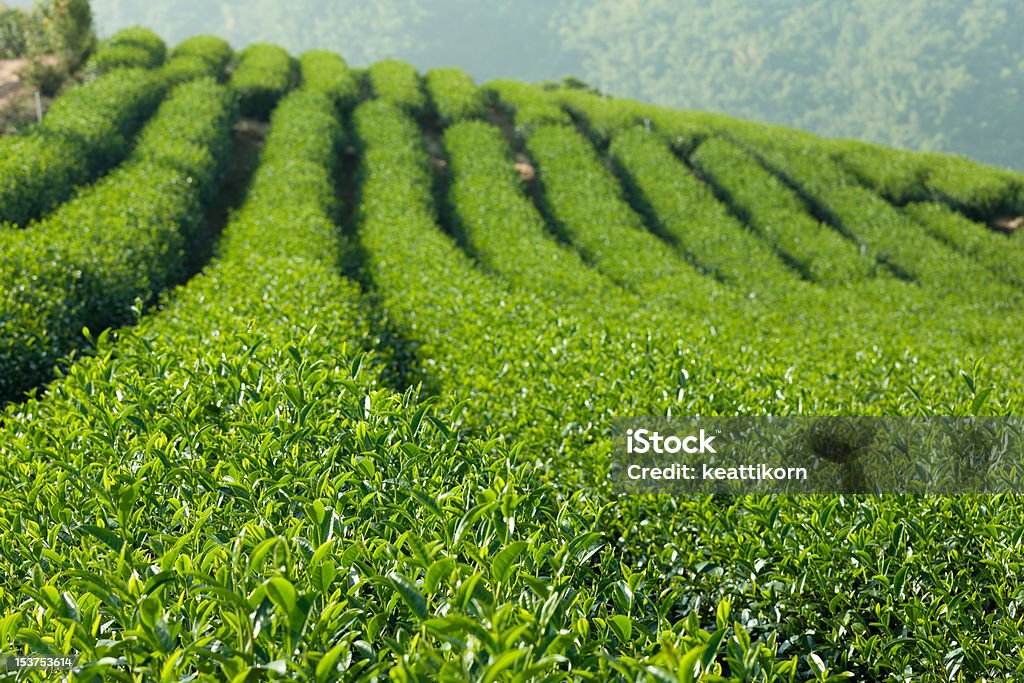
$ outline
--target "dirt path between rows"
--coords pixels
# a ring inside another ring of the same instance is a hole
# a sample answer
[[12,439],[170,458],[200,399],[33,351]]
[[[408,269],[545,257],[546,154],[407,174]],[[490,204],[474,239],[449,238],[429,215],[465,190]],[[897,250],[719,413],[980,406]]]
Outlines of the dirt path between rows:
[[[21,80],[19,73],[30,63],[29,59],[0,60],[0,135],[13,133],[37,119],[34,99],[35,88]],[[57,56],[44,56],[42,62],[54,65],[59,62]],[[52,99],[44,95],[41,100],[44,113],[49,107]]]
[[994,219],[991,224],[993,228],[999,231],[1007,233],[1012,233],[1024,227],[1024,216],[1005,216]]
[[10,60],[0,60],[0,106],[2,106],[10,99],[15,98],[24,87],[24,86],[17,73],[28,64],[28,60],[24,59],[12,59]]

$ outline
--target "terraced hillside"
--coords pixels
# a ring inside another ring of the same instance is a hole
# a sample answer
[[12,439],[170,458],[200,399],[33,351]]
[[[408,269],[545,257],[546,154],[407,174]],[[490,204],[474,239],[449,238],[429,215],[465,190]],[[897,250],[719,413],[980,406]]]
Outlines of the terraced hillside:
[[192,39],[169,53],[154,35],[136,29],[113,38],[93,60],[97,79],[66,94],[32,132],[0,143],[0,373],[4,410],[0,443],[0,651],[78,653],[74,680],[732,680],[1017,680],[1024,675],[1024,502],[1005,496],[621,496],[607,481],[613,417],[649,415],[1012,415],[1024,409],[1019,322],[1022,313],[1024,177],[952,157],[905,153],[737,120],[507,81],[478,86],[456,68],[419,73],[393,60],[354,71],[336,54],[253,46],[236,56],[217,38]]

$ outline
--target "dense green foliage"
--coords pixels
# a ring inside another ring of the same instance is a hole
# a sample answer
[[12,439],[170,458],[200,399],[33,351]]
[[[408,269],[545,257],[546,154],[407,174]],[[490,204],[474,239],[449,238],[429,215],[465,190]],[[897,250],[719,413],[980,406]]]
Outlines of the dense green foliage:
[[24,135],[0,139],[0,221],[21,225],[39,216],[70,196],[75,187],[94,178],[125,157],[129,150],[131,138],[156,108],[164,92],[162,80],[155,74],[140,70],[120,70],[73,89],[57,99],[42,122]]
[[910,201],[941,200],[972,216],[984,219],[1000,213],[1012,213],[1024,210],[1024,181],[1018,173],[988,169],[979,172],[978,165],[964,158],[935,154],[910,154],[877,146],[857,143],[830,142],[829,147],[834,150],[833,155],[861,182],[895,203],[902,204]]
[[[299,58],[301,90],[285,95],[285,61],[263,48],[245,55],[228,88],[207,79],[176,88],[143,131],[129,162],[27,229],[0,234],[1,301],[0,377],[38,383],[88,324],[92,355],[68,360],[45,392],[4,410],[0,458],[0,648],[80,652],[84,664],[74,680],[659,680],[753,682],[869,680],[1004,680],[1023,676],[1019,575],[1024,509],[1015,497],[619,495],[608,480],[615,417],[648,415],[1003,415],[1024,411],[1019,339],[1008,326],[1023,306],[1021,235],[998,234],[982,223],[1020,209],[1021,176],[942,156],[886,152],[766,125],[603,98],[578,87],[540,88],[503,80],[480,89],[454,70],[427,75],[394,60],[371,66],[362,84],[340,57],[316,50]],[[260,87],[273,114],[258,168],[208,267],[151,308],[141,305],[174,283],[223,166],[236,101]]]
[[137,163],[168,166],[179,172],[198,193],[202,203],[208,203],[219,189],[231,145],[230,130],[235,118],[235,107],[229,103],[223,88],[215,87],[212,77],[179,86],[162,105],[157,116],[144,128],[127,163]]
[[799,196],[788,188],[785,183],[765,169],[753,155],[727,139],[716,137],[706,141],[695,150],[691,158],[693,165],[738,216],[744,219],[790,263],[809,279],[822,283],[841,283],[859,280],[869,275],[875,264],[858,251],[856,244],[846,239],[829,225],[810,216]]
[[[452,210],[458,217],[476,261],[492,271],[499,272],[517,286],[532,289],[542,295],[556,298],[571,295],[577,297],[595,296],[609,285],[606,279],[590,269],[570,266],[579,261],[580,256],[571,245],[551,240],[544,219],[523,192],[522,182],[514,171],[510,151],[499,130],[487,123],[477,121],[456,124],[445,131],[444,142],[451,163],[452,183],[448,199]],[[521,266],[530,263],[529,269]]]
[[94,49],[96,41],[91,10],[88,0],[37,0],[31,8],[8,8],[0,5],[0,59],[7,59],[45,55],[55,55],[58,59],[58,65],[49,67],[63,71],[63,77],[75,71]]
[[170,54],[171,59],[189,56],[201,59],[208,63],[211,68],[219,74],[226,68],[232,57],[232,50],[228,42],[218,36],[204,35],[189,37],[177,45]]
[[[82,389],[100,401],[116,400],[124,411],[164,415],[164,422],[123,421],[121,429],[82,432],[76,469],[109,492],[122,512],[118,522],[99,510],[68,521],[71,528],[92,530],[79,538],[75,557],[51,562],[27,591],[45,600],[61,577],[75,575],[77,563],[111,562],[121,566],[123,579],[102,588],[83,575],[73,592],[74,609],[48,621],[43,632],[68,641],[95,663],[83,676],[119,680],[122,661],[148,676],[197,669],[231,679],[248,670],[303,672],[310,680],[325,651],[332,650],[321,670],[330,671],[351,640],[351,619],[329,605],[351,589],[339,555],[347,548],[334,523],[371,528],[387,515],[382,505],[367,505],[344,521],[331,510],[341,496],[363,497],[345,483],[372,465],[335,456],[365,444],[415,436],[402,402],[386,396],[373,400],[358,372],[358,344],[346,350],[346,339],[358,340],[361,328],[356,289],[334,270],[340,248],[331,218],[334,206],[330,175],[341,128],[327,96],[300,92],[287,98],[276,111],[261,163],[244,207],[229,224],[221,258],[165,312],[113,343],[103,339],[99,355],[73,368],[63,400],[77,403]],[[162,449],[173,458],[178,445],[165,439],[176,423],[201,413],[215,418],[221,425],[189,437],[197,459],[187,470],[148,459]],[[261,428],[234,430],[230,423],[260,424],[269,429],[284,418],[362,427],[343,443],[325,431],[317,438],[304,428],[267,443]],[[41,495],[84,512],[94,493],[89,489],[51,488]],[[28,541],[35,514],[24,508],[4,516],[5,537],[12,523],[20,529],[13,537]],[[31,430],[8,454],[48,450],[46,430]],[[111,436],[124,446],[125,459],[104,463],[98,444]],[[15,560],[23,551],[7,545],[2,556],[10,578],[31,569]],[[29,474],[34,461],[21,458],[2,475],[6,485]],[[297,476],[321,483],[299,500],[288,482]],[[262,454],[239,469],[222,456],[243,451]],[[234,549],[212,549],[215,535],[224,532],[239,540]],[[73,623],[102,615],[105,626],[92,634]],[[423,438],[425,448],[458,446],[440,434]],[[19,615],[12,623],[31,628],[26,614],[4,601],[4,613]],[[150,463],[139,472],[128,455],[140,447]],[[131,375],[139,391],[128,397],[115,386]],[[247,556],[246,578],[228,576],[241,556]],[[160,578],[152,582],[151,552],[163,557]],[[256,505],[266,512],[261,521],[239,523]],[[253,632],[246,624],[254,607],[262,624]],[[222,371],[241,360],[245,376]],[[351,597],[353,604],[365,604],[362,585]],[[178,637],[192,641],[186,652],[173,646]],[[55,400],[49,417],[59,420],[63,410]],[[232,391],[241,400],[231,407],[223,400]],[[165,512],[159,520],[147,511],[152,504]],[[202,643],[191,638],[193,627],[203,632]],[[105,367],[113,360],[118,367],[111,375]],[[320,616],[306,620],[310,608]]]
[[465,71],[454,67],[442,67],[430,70],[425,77],[425,84],[436,114],[443,125],[450,125],[466,119],[480,118],[485,114],[486,106],[484,95]]
[[[881,278],[869,307],[765,277],[759,291],[794,294],[775,318],[674,262],[666,248],[631,226],[636,220],[608,186],[606,172],[569,127],[539,126],[528,146],[538,166],[549,209],[574,242],[592,247],[583,260],[544,237],[528,205],[512,199],[516,184],[498,136],[469,123],[451,128],[444,138],[453,176],[450,197],[474,259],[496,277],[484,277],[432,223],[426,158],[421,149],[401,141],[417,134],[412,123],[384,107],[365,113],[367,189],[379,167],[382,191],[365,197],[360,232],[373,288],[402,339],[415,340],[418,357],[429,361],[410,372],[434,390],[467,401],[459,417],[475,433],[515,434],[527,461],[510,491],[519,502],[545,500],[514,520],[527,545],[506,542],[526,585],[540,575],[552,592],[521,593],[505,627],[530,636],[504,646],[522,650],[516,670],[552,664],[534,658],[562,642],[544,639],[542,627],[553,626],[571,640],[570,663],[603,679],[613,671],[682,674],[683,658],[727,661],[733,680],[772,680],[793,671],[802,679],[833,665],[851,668],[866,680],[909,669],[921,677],[955,671],[1010,671],[1018,642],[995,635],[950,656],[944,640],[916,627],[904,633],[918,644],[912,649],[883,647],[904,632],[892,622],[870,627],[852,615],[869,613],[877,598],[867,576],[900,574],[893,604],[916,614],[918,598],[905,591],[908,579],[919,591],[956,599],[939,575],[962,571],[968,590],[987,591],[985,563],[966,568],[939,549],[945,524],[960,525],[941,508],[850,499],[835,507],[806,506],[804,501],[772,499],[763,513],[755,502],[641,500],[632,505],[616,499],[604,515],[590,516],[608,442],[602,417],[609,414],[745,412],[914,410],[888,388],[893,372],[918,387],[944,353],[964,353],[975,317],[946,326],[955,338],[913,347],[933,359],[907,363],[899,349],[913,343],[911,330],[871,332],[878,356],[869,361],[851,340],[888,323],[876,308],[886,295],[922,304],[915,290],[891,278]],[[533,548],[559,549],[562,532],[591,528],[613,545],[569,576],[548,572]],[[472,624],[490,624],[489,599],[505,586],[492,584],[467,617],[428,617],[425,629],[460,649]],[[706,605],[735,590],[747,611],[736,624]],[[884,552],[867,560],[868,547],[892,547],[894,537],[899,548],[911,542],[923,564],[909,565]],[[908,542],[895,517],[944,521]],[[948,402],[943,410],[958,411],[955,388],[928,383],[928,401]],[[787,567],[771,546],[816,555],[810,565],[798,560]],[[469,678],[487,666],[475,670],[463,655],[442,671]],[[556,622],[537,620],[533,599],[546,595]],[[567,509],[573,516],[534,527],[538,512]],[[642,290],[639,298],[598,277],[595,270],[620,276],[621,284]],[[700,612],[704,620],[658,619],[675,609]],[[958,643],[968,642],[977,610],[956,628]],[[898,321],[942,334],[935,318]],[[1009,559],[991,536],[981,554]],[[859,535],[851,543],[833,543],[856,527]],[[617,653],[611,663],[595,655],[606,647]],[[974,506],[967,515],[977,520],[989,514]],[[549,281],[547,269],[562,270],[562,280]],[[827,532],[816,515],[828,508]],[[943,568],[931,575],[932,562],[941,555]],[[751,647],[748,628],[764,636]],[[481,191],[489,159],[491,183]],[[559,584],[581,589],[561,595]],[[790,520],[776,528],[772,514]],[[578,289],[562,284],[579,277]]]
[[[23,226],[68,198],[76,187],[92,180],[124,159],[131,148],[135,134],[154,111],[169,87],[196,79],[222,76],[231,54],[230,48],[222,39],[198,36],[177,47],[168,61],[159,70],[119,69],[70,90],[56,100],[41,123],[22,135],[0,139],[0,222]],[[129,30],[118,40],[142,43],[156,36]]]
[[817,211],[825,215],[834,226],[858,244],[860,248],[891,268],[901,277],[953,292],[961,290],[961,283],[972,280],[976,269],[965,257],[934,240],[916,223],[901,213],[896,207],[852,180],[838,163],[809,155],[807,147],[793,141],[780,144],[777,137],[767,132],[758,132],[745,136],[749,142],[758,146],[760,156],[766,165],[805,195],[812,197]]
[[194,36],[176,46],[161,71],[169,84],[181,83],[207,76],[219,79],[225,78],[226,69],[232,57],[232,50],[225,40],[212,36]]
[[229,86],[238,98],[242,115],[266,119],[276,104],[296,83],[298,76],[298,70],[294,60],[285,50],[275,45],[257,44],[246,48],[239,56],[239,63],[231,77]]
[[311,50],[301,55],[300,62],[303,89],[323,93],[332,99],[339,110],[347,110],[354,106],[360,94],[360,87],[357,79],[339,55],[323,50]]
[[826,139],[778,126],[739,120],[727,116],[697,112],[681,113],[632,101],[603,97],[577,89],[545,86],[542,91],[535,86],[501,81],[490,85],[513,107],[524,98],[528,106],[550,109],[550,103],[558,103],[586,124],[597,139],[607,143],[611,136],[637,124],[657,128],[676,150],[689,154],[710,135],[756,144],[778,137],[781,145],[801,147],[811,155],[839,162],[839,172],[865,186],[898,206],[910,201],[940,200],[973,217],[986,220],[998,214],[1024,211],[1024,177],[1020,173],[985,166],[960,156],[902,151],[859,142]]
[[84,326],[97,330],[130,321],[138,299],[144,304],[154,295],[184,278],[188,252],[205,225],[201,201],[212,196],[224,167],[235,106],[229,92],[209,79],[178,86],[143,132],[127,163],[27,230],[7,230],[0,234],[0,279],[4,284],[0,306],[0,395],[7,401],[44,379],[62,356],[81,345]]
[[26,36],[29,24],[29,14],[17,8],[2,7],[0,11],[0,59],[11,59],[24,56],[27,52],[28,42]]
[[617,136],[609,151],[618,165],[619,174],[628,190],[634,195],[634,203],[647,207],[649,217],[663,238],[681,247],[685,253],[693,254],[699,267],[721,279],[750,286],[754,281],[765,278],[783,282],[801,271],[787,271],[784,261],[751,232],[720,203],[706,184],[689,172],[687,167],[675,157],[666,143],[651,136],[641,127]]
[[516,130],[521,135],[527,136],[535,127],[546,124],[569,124],[571,120],[569,114],[559,106],[553,99],[536,95],[535,89],[528,85],[517,81],[501,80],[487,84],[487,90],[501,98],[504,103],[512,108]]
[[221,72],[217,72],[206,59],[187,55],[169,59],[160,70],[166,84],[172,86],[205,77],[218,78]]
[[420,114],[426,106],[426,98],[420,86],[420,77],[413,65],[397,60],[386,60],[372,65],[368,70],[368,77],[374,96],[403,109],[412,114]]
[[131,28],[122,29],[100,44],[86,66],[88,73],[100,74],[119,68],[136,68],[153,69],[163,64],[167,55],[167,50],[163,40],[153,31],[136,26]]
[[93,17],[89,0],[47,0],[37,5],[37,10],[42,16],[42,24],[45,46],[35,46],[36,54],[45,51],[58,56],[62,69],[74,74],[96,47],[96,37],[93,24]]
[[1018,287],[1024,284],[1024,251],[1019,240],[1011,240],[974,222],[939,202],[909,203],[905,208],[905,213],[916,219],[931,235],[951,248],[964,252],[985,266],[998,278]]

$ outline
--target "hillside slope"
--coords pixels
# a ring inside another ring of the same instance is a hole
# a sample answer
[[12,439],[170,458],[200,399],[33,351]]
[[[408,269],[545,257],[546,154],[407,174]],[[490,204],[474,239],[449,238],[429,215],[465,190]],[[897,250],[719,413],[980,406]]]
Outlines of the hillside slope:
[[[86,119],[122,112],[103,139],[59,138],[37,154],[69,154],[83,144],[114,170],[72,175],[24,224],[0,226],[0,360],[8,403],[0,419],[0,650],[74,652],[82,657],[74,680],[680,680],[783,681],[1004,679],[1023,675],[1019,576],[1024,506],[1016,495],[624,495],[609,480],[615,418],[674,415],[1015,415],[1024,409],[1017,320],[1024,304],[1024,235],[1012,229],[1024,212],[1024,177],[956,157],[903,152],[746,121],[504,80],[479,86],[458,68],[427,72],[390,59],[356,72],[331,51],[309,51],[297,59],[275,45],[256,45],[232,56],[222,40],[201,37],[168,51],[152,33],[135,30],[105,44],[96,62],[109,72],[54,104],[57,113],[93,101]],[[235,169],[241,139],[261,148],[252,178]],[[240,201],[222,225],[216,204],[233,177]],[[37,183],[63,167],[29,164]],[[32,199],[14,193],[0,216]],[[134,83],[134,90],[96,88],[104,82]]]
[[537,81],[573,74],[614,94],[670,106],[716,111],[803,128],[821,134],[864,139],[907,148],[954,151],[991,164],[1024,170],[1024,144],[1018,134],[1018,117],[1024,103],[1024,14],[1015,0],[908,0],[896,6],[882,0],[838,4],[824,0],[769,0],[755,3],[733,0],[711,3],[694,0],[573,0],[565,2],[490,0],[382,0],[372,3],[299,0],[286,8],[270,0],[156,3],[133,0],[93,0],[98,24],[107,33],[134,24],[157,27],[166,39],[176,41],[198,32],[217,33],[240,45],[258,41],[276,42],[296,52],[319,46],[339,51],[359,65],[390,57],[407,59],[423,70],[445,64],[460,64],[479,80],[510,78]]

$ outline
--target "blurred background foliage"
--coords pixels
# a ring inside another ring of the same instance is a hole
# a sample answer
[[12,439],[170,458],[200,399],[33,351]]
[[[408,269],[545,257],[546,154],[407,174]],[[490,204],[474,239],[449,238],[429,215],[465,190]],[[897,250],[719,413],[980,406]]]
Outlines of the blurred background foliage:
[[96,38],[89,0],[39,0],[34,3],[17,7],[0,6],[0,59],[29,59],[28,64],[21,70],[21,78],[48,95],[54,95],[61,87],[84,63],[96,45]]

